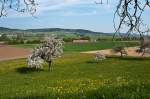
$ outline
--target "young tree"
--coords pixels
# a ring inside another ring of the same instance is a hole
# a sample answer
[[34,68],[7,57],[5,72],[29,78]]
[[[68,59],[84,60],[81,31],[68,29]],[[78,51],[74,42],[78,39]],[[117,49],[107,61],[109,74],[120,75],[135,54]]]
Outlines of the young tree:
[[112,51],[115,53],[120,53],[121,57],[123,57],[123,55],[127,55],[127,53],[124,46],[117,46],[115,47],[114,47]]
[[107,59],[106,58],[106,56],[100,52],[96,52],[95,55],[95,59],[96,61],[101,60]]
[[39,57],[49,64],[49,72],[54,58],[59,57],[63,52],[63,41],[60,39],[50,38],[46,38],[41,45],[34,49],[32,55],[31,54],[31,59],[35,59],[35,58]]
[[142,54],[143,57],[146,53],[149,54],[150,54],[150,40],[145,40],[144,42],[140,44],[140,48],[139,52],[143,53]]

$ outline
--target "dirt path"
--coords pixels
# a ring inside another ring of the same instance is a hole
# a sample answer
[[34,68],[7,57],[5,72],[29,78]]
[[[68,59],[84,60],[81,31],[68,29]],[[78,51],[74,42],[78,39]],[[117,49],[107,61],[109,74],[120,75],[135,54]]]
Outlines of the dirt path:
[[0,45],[0,61],[5,60],[14,59],[18,58],[22,58],[27,57],[30,53],[31,55],[31,49],[21,48],[12,47],[7,45]]
[[[121,54],[119,53],[114,53],[113,54],[112,49],[105,49],[107,50],[102,50],[90,51],[82,52],[80,53],[92,54],[96,54],[94,53],[99,52],[107,56],[115,55],[118,56]],[[142,53],[137,53],[136,51],[137,47],[128,47],[130,48],[126,48],[126,50],[128,54],[128,56],[141,57],[142,55]],[[150,54],[146,54],[146,55],[143,56],[145,57],[150,57]]]

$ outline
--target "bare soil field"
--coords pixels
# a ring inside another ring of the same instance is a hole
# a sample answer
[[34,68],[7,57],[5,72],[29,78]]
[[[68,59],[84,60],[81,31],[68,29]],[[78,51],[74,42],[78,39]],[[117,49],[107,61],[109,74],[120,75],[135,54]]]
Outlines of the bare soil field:
[[[107,56],[113,56],[111,55],[120,56],[120,53],[113,53],[112,49],[105,49],[107,50],[102,50],[90,51],[82,52],[80,53],[92,54],[96,54],[94,53],[99,52]],[[142,53],[137,53],[136,50],[138,47],[130,47],[126,48],[126,50],[128,55],[126,56],[140,57],[141,57],[143,56],[142,55]],[[146,54],[142,57],[145,57],[150,57],[150,54]]]
[[14,59],[18,58],[22,58],[26,57],[31,53],[31,49],[23,48],[19,48],[13,47],[6,45],[0,45],[0,61],[5,60]]

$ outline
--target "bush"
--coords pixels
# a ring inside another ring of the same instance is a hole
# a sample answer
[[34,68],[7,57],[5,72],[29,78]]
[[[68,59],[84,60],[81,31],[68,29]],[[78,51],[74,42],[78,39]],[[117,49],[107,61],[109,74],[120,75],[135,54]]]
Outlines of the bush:
[[2,34],[0,38],[0,41],[5,41],[9,40],[9,39],[6,34]]
[[110,39],[106,38],[99,38],[95,41],[110,41]]
[[11,45],[16,44],[24,44],[24,41],[22,40],[8,40],[7,43]]
[[33,41],[27,40],[8,40],[7,43],[11,45],[20,44],[37,44],[41,42],[40,40],[31,40]]
[[63,38],[63,41],[66,42],[72,42],[73,40],[73,38]]
[[42,42],[39,40],[29,40],[25,43],[30,44],[37,44]]
[[90,40],[92,39],[88,36],[84,36],[79,39],[83,40]]

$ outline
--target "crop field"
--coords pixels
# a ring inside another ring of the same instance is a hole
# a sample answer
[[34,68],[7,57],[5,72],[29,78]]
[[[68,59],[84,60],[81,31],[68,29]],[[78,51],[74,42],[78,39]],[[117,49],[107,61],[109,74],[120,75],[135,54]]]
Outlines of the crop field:
[[[49,65],[45,64],[43,69],[39,70],[27,68],[26,59],[23,58],[14,60],[0,61],[0,99],[5,99],[9,98],[16,99],[149,99],[150,97],[150,72],[149,74],[150,68],[150,58],[146,58],[126,57],[123,58],[111,56],[106,58],[108,59],[101,61],[94,61],[94,55],[86,54],[81,54],[78,52],[83,51],[101,49],[112,48],[113,44],[109,42],[105,42],[105,44],[96,44],[95,48],[92,43],[83,44],[66,44],[64,49],[66,53],[63,54],[62,57],[55,59],[50,72],[48,70],[48,66]],[[28,47],[28,45],[14,45],[20,47]],[[130,46],[137,45],[132,43]],[[29,47],[31,48],[35,45],[31,45]]]
[[[132,42],[128,41],[130,42],[122,41],[124,42],[117,41],[111,42],[113,41],[100,41],[102,42],[98,42],[94,43],[95,42],[87,43],[74,43],[76,44],[70,43],[65,43],[64,46],[64,51],[67,52],[74,52],[87,51],[96,50],[107,49],[112,48],[116,45],[132,46],[134,46],[138,45],[138,42],[136,42],[130,41]],[[29,48],[33,48],[37,46],[39,44],[22,44],[18,45],[12,45],[16,47]]]

